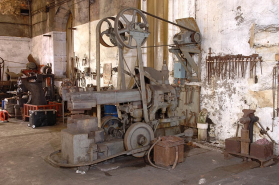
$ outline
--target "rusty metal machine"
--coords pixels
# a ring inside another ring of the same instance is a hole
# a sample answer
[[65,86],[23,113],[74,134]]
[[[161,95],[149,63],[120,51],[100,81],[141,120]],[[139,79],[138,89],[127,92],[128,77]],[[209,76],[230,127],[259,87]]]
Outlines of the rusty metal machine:
[[[255,110],[247,109],[243,109],[243,117],[238,121],[240,122],[237,126],[236,132],[236,136],[225,140],[225,148],[224,155],[226,158],[230,155],[234,155],[242,158],[248,161],[248,158],[253,159],[259,161],[262,167],[267,166],[273,164],[275,156],[273,154],[273,145],[275,142],[270,136],[259,121],[258,117],[254,115]],[[260,139],[256,141],[253,141],[253,136],[254,124],[257,124],[261,128],[260,132],[262,135],[266,134],[271,141],[270,143],[267,139]],[[241,135],[239,138],[238,135],[240,124],[243,128],[241,130]]]
[[17,89],[17,95],[21,95],[26,94],[29,90],[29,99],[28,103],[34,105],[45,105],[47,104],[47,100],[53,101],[54,99],[54,74],[36,74],[36,75],[25,77],[19,77],[17,83],[18,88]]
[[[48,159],[52,163],[60,166],[67,167],[90,165],[103,161],[116,156],[126,154],[138,157],[143,157],[147,152],[154,137],[180,134],[182,131],[178,121],[185,121],[185,115],[178,115],[176,110],[178,106],[181,88],[178,84],[171,85],[169,82],[169,71],[165,61],[160,71],[156,70],[152,68],[143,66],[142,52],[141,48],[149,35],[149,25],[145,13],[151,15],[135,8],[126,8],[118,13],[117,18],[111,17],[105,18],[100,21],[97,26],[97,43],[96,47],[97,77],[97,91],[92,91],[78,92],[77,88],[62,87],[62,96],[63,100],[68,102],[68,109],[75,113],[79,113],[97,106],[97,118],[83,115],[74,115],[68,119],[67,129],[63,130],[61,135],[62,141],[62,150],[51,154]],[[198,81],[199,77],[198,68],[196,64],[189,53],[200,53],[196,47],[196,43],[200,43],[201,39],[199,32],[178,24],[171,23],[183,29],[183,32],[174,37],[174,41],[176,45],[171,51],[178,57],[187,74],[182,78],[190,80]],[[119,51],[118,80],[118,90],[108,91],[100,91],[100,44],[109,47],[118,47]],[[138,58],[138,65],[132,72],[129,68],[123,56],[123,48],[136,49]],[[100,109],[100,105],[106,104],[117,105],[118,113],[119,118],[110,116],[101,118]],[[62,154],[62,160],[66,160],[67,164],[62,164],[52,159],[52,156],[59,152]],[[132,88],[127,88],[125,80],[125,74],[129,75],[133,82]],[[101,33],[101,26],[106,23],[109,28]],[[103,35],[109,37],[109,44],[103,39]],[[127,72],[124,67],[126,65]]]

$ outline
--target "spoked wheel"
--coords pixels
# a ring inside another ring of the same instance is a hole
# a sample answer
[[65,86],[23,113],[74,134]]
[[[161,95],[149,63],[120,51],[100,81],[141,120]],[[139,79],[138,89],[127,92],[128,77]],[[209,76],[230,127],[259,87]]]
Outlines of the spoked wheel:
[[[130,35],[130,31],[147,32],[148,32],[149,28],[149,27],[146,16],[139,9],[133,8],[126,8],[119,12],[115,19],[115,27],[114,27],[117,40],[121,45],[126,47],[132,49],[137,47],[136,43],[132,43],[132,36]],[[124,28],[118,29],[120,28],[116,26],[122,21]],[[124,33],[128,38],[127,40],[120,36]],[[146,42],[147,38],[145,38],[142,43],[142,45]],[[139,19],[143,22],[138,22],[135,20]]]
[[[140,123],[135,123],[131,125],[128,129],[125,134],[124,141],[124,143],[126,150],[131,150],[141,148],[141,147],[149,145],[154,138],[154,133],[151,127],[145,123],[138,122]],[[138,157],[142,157],[146,154],[146,150],[142,152],[133,154],[133,156]]]
[[111,135],[113,130],[115,129],[119,129],[122,125],[121,120],[119,118],[112,116],[106,116],[102,118],[101,123],[102,121],[102,126],[101,126],[104,130],[105,134],[110,135]]
[[[103,46],[108,47],[113,47],[117,46],[117,41],[115,37],[115,34],[113,25],[117,25],[117,29],[123,29],[124,27],[122,23],[120,21],[118,24],[114,24],[115,20],[115,18],[113,17],[108,17],[104,19],[103,19],[101,23],[100,30],[100,42]],[[102,32],[101,32],[102,27],[106,24],[105,23],[107,24],[107,29]],[[125,33],[120,34],[120,36],[124,41],[125,39]],[[106,42],[105,39],[104,38],[105,36],[109,38],[107,40],[109,39],[110,43]]]

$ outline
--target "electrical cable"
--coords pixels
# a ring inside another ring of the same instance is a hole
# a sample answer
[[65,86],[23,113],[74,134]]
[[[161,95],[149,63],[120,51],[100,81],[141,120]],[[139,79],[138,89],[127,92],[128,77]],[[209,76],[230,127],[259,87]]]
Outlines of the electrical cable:
[[[150,148],[148,151],[147,158],[148,156],[148,160],[151,165],[152,166],[156,168],[165,170],[169,171],[170,169],[171,168],[166,168],[158,166],[151,162],[150,157],[150,153],[153,148],[158,142],[162,140],[160,136],[155,143],[154,141],[154,143]],[[176,145],[176,156],[175,161],[172,168],[173,170],[176,166],[178,161],[178,148]]]
[[151,165],[152,166],[156,168],[165,170],[169,171],[169,169],[167,168],[160,167],[152,163],[150,159],[150,153],[151,151],[158,142],[161,141],[161,137],[159,137],[156,142],[153,143],[153,144],[148,151],[147,157],[149,162]]

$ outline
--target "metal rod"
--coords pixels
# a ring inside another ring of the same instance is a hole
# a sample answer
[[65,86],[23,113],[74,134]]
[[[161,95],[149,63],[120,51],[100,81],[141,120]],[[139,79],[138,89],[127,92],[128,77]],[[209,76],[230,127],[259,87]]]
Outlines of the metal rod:
[[172,22],[162,18],[149,13],[142,10],[141,10],[144,14],[148,15],[163,21],[174,25],[187,30],[189,31],[196,32],[198,31],[193,30],[178,24]]

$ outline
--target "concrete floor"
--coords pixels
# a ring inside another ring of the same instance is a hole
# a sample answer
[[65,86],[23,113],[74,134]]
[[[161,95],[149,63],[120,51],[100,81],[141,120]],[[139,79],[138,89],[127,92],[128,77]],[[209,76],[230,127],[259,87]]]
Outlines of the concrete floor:
[[[43,127],[34,129],[27,127],[27,122],[17,121],[12,119],[7,123],[0,123],[0,185],[13,184],[18,184],[25,185],[30,184],[34,185],[45,184],[68,184],[66,185],[75,184],[120,184],[170,184],[174,185],[187,184],[233,184],[237,185],[242,184],[279,184],[279,165],[263,168],[258,168],[258,163],[254,162],[242,162],[242,159],[232,157],[228,160],[225,160],[222,153],[200,148],[191,148],[186,154],[187,156],[184,163],[178,164],[175,170],[167,171],[154,168],[144,163],[143,159],[128,157],[121,157],[117,159],[115,163],[105,164],[101,164],[94,166],[84,174],[77,174],[75,169],[56,168],[45,162],[45,157],[52,152],[60,149],[60,130],[66,127],[62,124],[50,127]],[[128,161],[123,163],[123,160]]]

